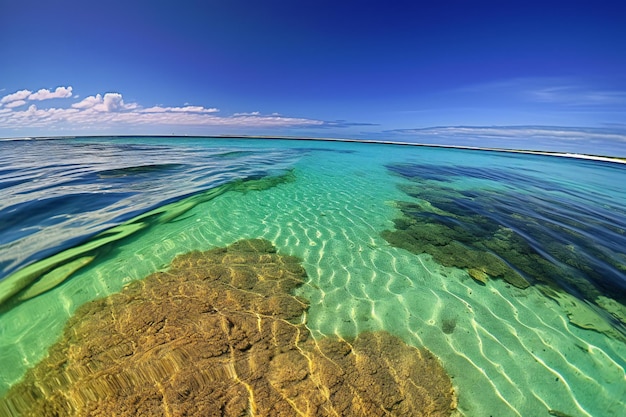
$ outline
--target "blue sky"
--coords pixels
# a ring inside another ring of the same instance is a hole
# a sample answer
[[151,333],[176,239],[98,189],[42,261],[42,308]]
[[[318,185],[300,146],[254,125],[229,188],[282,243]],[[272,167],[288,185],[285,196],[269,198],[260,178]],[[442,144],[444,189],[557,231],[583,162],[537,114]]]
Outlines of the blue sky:
[[96,134],[238,134],[324,136],[572,151],[626,156],[626,1],[430,1],[211,1],[60,1],[0,0],[0,137]]

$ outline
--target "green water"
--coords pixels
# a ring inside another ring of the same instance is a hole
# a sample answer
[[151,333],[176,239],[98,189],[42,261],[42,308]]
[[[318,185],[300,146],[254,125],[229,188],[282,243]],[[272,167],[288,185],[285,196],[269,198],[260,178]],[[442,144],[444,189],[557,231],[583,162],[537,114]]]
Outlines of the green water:
[[[133,237],[127,239],[56,288],[20,304],[3,314],[0,330],[0,367],[2,374],[0,393],[21,377],[25,369],[37,363],[60,334],[67,318],[84,302],[119,291],[127,283],[164,268],[177,254],[227,245],[243,238],[263,238],[272,242],[280,253],[301,257],[309,280],[297,293],[311,301],[306,322],[314,337],[333,334],[348,338],[364,330],[385,329],[413,345],[426,347],[439,357],[453,381],[459,400],[459,413],[468,416],[547,416],[551,415],[588,416],[626,416],[626,379],[624,375],[626,343],[601,333],[572,326],[563,307],[533,287],[522,290],[496,279],[480,286],[463,270],[440,266],[426,254],[418,255],[390,246],[379,234],[394,227],[393,219],[401,215],[394,202],[412,200],[396,186],[406,181],[389,173],[383,163],[415,159],[417,150],[391,146],[368,147],[356,144],[338,144],[339,148],[358,151],[354,153],[312,152],[302,157],[293,170],[294,180],[256,191],[231,190],[195,205]],[[420,158],[437,157],[437,150],[421,150]],[[185,200],[170,207],[174,212]]]

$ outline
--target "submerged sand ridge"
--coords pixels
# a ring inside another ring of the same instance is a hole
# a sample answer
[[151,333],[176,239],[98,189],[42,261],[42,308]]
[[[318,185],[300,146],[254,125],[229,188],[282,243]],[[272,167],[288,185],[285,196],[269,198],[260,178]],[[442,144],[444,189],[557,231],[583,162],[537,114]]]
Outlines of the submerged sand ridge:
[[107,416],[164,415],[180,416],[303,415],[307,416],[384,415],[449,416],[456,407],[456,399],[450,380],[435,356],[426,350],[412,347],[386,332],[366,332],[349,341],[331,337],[313,340],[305,325],[308,301],[292,295],[293,290],[304,283],[306,274],[297,258],[278,254],[268,240],[241,240],[227,247],[177,256],[167,271],[155,273],[128,286],[120,293],[82,305],[69,321],[61,339],[50,348],[49,356],[34,368],[0,400],[0,415],[46,416],[69,415]]

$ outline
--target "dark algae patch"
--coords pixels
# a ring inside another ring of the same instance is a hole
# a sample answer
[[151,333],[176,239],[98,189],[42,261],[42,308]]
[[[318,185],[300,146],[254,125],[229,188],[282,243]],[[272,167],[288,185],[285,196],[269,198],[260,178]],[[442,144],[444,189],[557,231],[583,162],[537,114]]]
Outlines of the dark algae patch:
[[240,180],[234,183],[233,190],[236,191],[245,193],[251,191],[263,191],[278,186],[282,184],[291,183],[296,180],[296,176],[294,170],[292,169],[284,173],[285,174],[270,176],[264,176],[257,178],[249,178],[245,180]]
[[285,415],[320,416],[352,415],[449,416],[457,405],[450,379],[437,359],[428,350],[411,347],[386,332],[363,332],[351,341],[330,337],[313,340],[305,325],[307,301],[292,294],[294,289],[304,283],[306,274],[297,258],[278,254],[273,246],[265,240],[242,240],[227,247],[181,255],[175,258],[167,271],[155,273],[126,287],[122,292],[81,306],[67,324],[63,336],[49,351],[49,356],[36,366],[0,400],[0,415],[41,416],[239,416],[248,415],[271,416]]
[[[547,180],[543,182],[532,176],[502,169],[449,166],[445,167],[426,164],[398,164],[386,166],[390,171],[406,180],[399,187],[413,200],[395,202],[402,215],[394,220],[394,230],[383,231],[382,236],[392,245],[418,254],[427,253],[441,265],[463,269],[478,283],[484,285],[491,279],[501,279],[521,289],[537,284],[544,294],[578,312],[569,314],[573,324],[585,328],[597,330],[604,325],[591,325],[581,312],[599,315],[619,333],[626,334],[626,280],[625,269],[626,225],[616,222],[611,209],[584,201],[561,188],[557,182]],[[473,182],[471,187],[459,184],[468,179]],[[561,298],[564,293],[571,295],[576,301]]]
[[443,319],[441,324],[442,330],[445,334],[452,334],[454,331],[456,327],[456,319]]
[[[0,311],[12,308],[16,302],[32,298],[50,290],[69,278],[72,274],[98,257],[102,258],[124,239],[132,235],[136,236],[140,233],[145,233],[152,227],[156,225],[183,220],[190,210],[200,204],[208,201],[228,191],[243,193],[262,191],[295,181],[296,175],[292,169],[278,175],[256,176],[224,184],[156,208],[133,218],[119,225],[103,231],[81,245],[75,246],[32,264],[0,281]],[[17,294],[17,298],[10,299]]]

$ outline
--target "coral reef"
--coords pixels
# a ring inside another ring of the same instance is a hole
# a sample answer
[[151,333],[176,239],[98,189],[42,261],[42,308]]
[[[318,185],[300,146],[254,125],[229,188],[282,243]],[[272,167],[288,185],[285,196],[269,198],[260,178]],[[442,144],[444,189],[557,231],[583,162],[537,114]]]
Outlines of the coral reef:
[[[623,273],[625,269],[619,243],[626,231],[610,221],[608,214],[603,216],[599,208],[586,206],[580,202],[566,200],[567,189],[560,190],[558,184],[514,172],[460,166],[442,167],[425,164],[396,164],[386,168],[412,182],[401,184],[400,189],[415,200],[395,203],[403,215],[394,220],[395,229],[383,231],[382,236],[392,245],[418,254],[427,253],[441,265],[465,269],[470,277],[483,286],[491,278],[502,279],[514,286],[523,289],[539,283],[542,292],[563,306],[569,306],[566,310],[571,323],[582,328],[597,330],[610,335],[619,334],[621,339],[626,336],[626,286]],[[448,186],[457,177],[467,177],[473,180],[491,180],[498,184],[496,188],[474,186],[470,189]],[[547,187],[562,194],[557,197],[545,192],[538,196],[526,191],[534,189],[541,190]],[[574,303],[561,303],[557,293],[568,294],[578,300]],[[571,306],[584,306],[586,300],[593,302],[600,309],[577,308]],[[592,321],[587,319],[588,311],[594,312]]]
[[279,185],[293,182],[297,179],[294,170],[291,169],[280,175],[264,176],[257,178],[250,178],[243,180],[239,180],[233,183],[233,190],[239,192],[246,193],[250,191],[263,191],[275,187]]
[[[550,186],[552,191],[567,195],[567,190],[560,190],[558,185],[546,180],[539,184],[528,176],[504,171],[490,172],[477,168],[457,167],[448,170],[429,166],[413,165],[388,166],[392,171],[414,182],[400,186],[402,190],[418,201],[397,203],[404,216],[396,222],[396,230],[406,230],[414,239],[423,240],[426,234],[435,248],[417,248],[412,250],[429,253],[438,261],[452,257],[474,259],[476,254],[466,253],[459,247],[447,248],[451,241],[461,243],[465,248],[493,254],[506,261],[508,272],[499,278],[516,280],[510,284],[523,287],[536,282],[566,290],[571,289],[589,299],[595,299],[602,295],[614,298],[623,305],[626,300],[623,255],[619,242],[623,240],[626,230],[610,221],[610,213],[600,213],[600,209],[544,193],[539,197],[525,191]],[[493,180],[508,187],[503,190],[475,187],[470,190],[460,190],[446,184],[460,173],[465,173],[472,178]],[[463,268],[477,267],[492,277],[498,277],[471,260]],[[394,240],[407,240],[405,236]],[[432,235],[441,235],[435,239]]]
[[457,405],[450,380],[436,358],[428,350],[411,347],[386,332],[364,333],[349,341],[331,337],[313,340],[305,325],[307,301],[292,295],[293,290],[304,281],[306,275],[297,258],[277,254],[273,246],[265,240],[244,240],[224,248],[178,256],[167,271],[155,273],[126,287],[122,292],[81,306],[67,324],[62,338],[50,349],[48,357],[35,367],[0,400],[0,415],[40,416],[76,415],[85,416],[238,416],[249,415],[270,416],[287,415],[318,416],[357,415],[448,416]]
[[[503,232],[497,228],[477,227],[484,219],[469,219],[449,214],[445,215],[423,210],[423,205],[405,202],[398,202],[398,206],[405,216],[395,220],[395,230],[382,232],[382,237],[394,246],[405,249],[417,254],[428,253],[439,263],[445,266],[466,269],[475,280],[485,283],[489,277],[502,279],[519,288],[527,288],[530,284],[523,276],[500,258],[502,253],[519,258],[521,264],[537,265],[541,260],[538,255],[522,254],[520,248],[507,246],[508,241],[498,238]],[[544,274],[537,274],[538,279],[543,279]],[[532,261],[526,260],[526,256],[533,257]],[[479,229],[478,233],[472,233],[472,229]],[[494,234],[485,236],[492,229]]]

